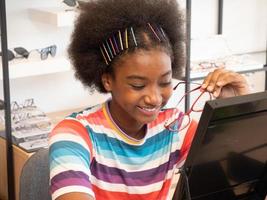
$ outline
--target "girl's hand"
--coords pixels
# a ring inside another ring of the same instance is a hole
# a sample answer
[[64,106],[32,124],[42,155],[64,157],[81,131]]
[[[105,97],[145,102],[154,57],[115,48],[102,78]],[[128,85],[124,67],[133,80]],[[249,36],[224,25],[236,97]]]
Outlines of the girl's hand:
[[208,91],[212,93],[215,98],[223,98],[235,96],[248,94],[249,92],[249,87],[247,82],[244,76],[238,73],[224,69],[225,68],[218,68],[212,72],[211,71],[205,79],[201,87],[203,89]]

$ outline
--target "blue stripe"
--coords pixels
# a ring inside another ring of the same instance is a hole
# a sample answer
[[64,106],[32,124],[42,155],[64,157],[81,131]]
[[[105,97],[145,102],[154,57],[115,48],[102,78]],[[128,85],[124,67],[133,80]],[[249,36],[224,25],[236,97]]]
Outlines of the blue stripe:
[[[56,162],[57,159],[64,159],[64,157],[67,158],[67,156],[72,157],[77,157],[85,161],[85,163],[89,168],[90,159],[90,155],[87,149],[86,149],[81,145],[77,143],[69,141],[59,141],[61,142],[56,142],[52,144],[49,148],[49,160],[51,164],[53,160],[54,161]],[[69,159],[66,159],[66,161],[69,161]]]
[[167,147],[158,150],[149,155],[142,157],[133,157],[118,155],[114,154],[114,152],[107,150],[101,150],[101,152],[98,151],[98,153],[102,155],[103,157],[115,160],[118,160],[120,163],[134,165],[140,165],[147,164],[147,162],[150,162],[156,159],[158,159],[162,157],[169,156],[171,146],[165,146]]
[[53,157],[53,155],[50,155],[50,161],[49,166],[50,164],[50,170],[55,169],[53,168],[59,166],[59,162],[61,166],[64,166],[64,164],[68,164],[70,163],[78,165],[80,165],[84,166],[89,169],[88,161],[82,160],[81,157],[73,156],[65,156],[57,157]]
[[180,140],[175,135],[179,136],[178,135],[177,133],[169,132],[168,130],[164,129],[163,131],[156,135],[146,140],[145,143],[139,146],[131,145],[124,142],[115,138],[108,137],[107,135],[101,133],[97,133],[92,130],[92,129],[87,127],[87,129],[91,129],[89,131],[94,141],[95,147],[97,150],[101,150],[112,151],[116,154],[122,156],[138,157],[138,158],[142,157],[147,156],[160,149],[162,149],[174,142],[172,139]]

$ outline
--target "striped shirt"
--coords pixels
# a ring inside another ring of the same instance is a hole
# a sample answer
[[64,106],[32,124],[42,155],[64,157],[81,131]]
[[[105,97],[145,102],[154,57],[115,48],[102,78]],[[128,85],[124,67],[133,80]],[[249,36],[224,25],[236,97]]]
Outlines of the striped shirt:
[[164,126],[167,119],[173,119],[178,116],[179,112],[175,109],[170,109],[161,111],[156,119],[147,125],[147,130],[145,136],[140,140],[135,139],[128,136],[116,125],[111,116],[106,103],[85,110],[79,113],[74,113],[59,123],[50,134],[49,143],[50,171],[50,189],[53,199],[70,192],[80,192],[89,194],[98,200],[148,200],[161,200],[170,199],[169,194],[172,178],[178,163],[182,163],[186,156],[194,134],[196,125],[194,120],[186,131],[185,129],[178,133],[168,131]]

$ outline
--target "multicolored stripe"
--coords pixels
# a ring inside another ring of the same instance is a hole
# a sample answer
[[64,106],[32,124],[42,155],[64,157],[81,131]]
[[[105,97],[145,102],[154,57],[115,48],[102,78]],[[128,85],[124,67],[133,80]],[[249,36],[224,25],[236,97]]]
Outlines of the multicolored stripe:
[[[119,129],[112,119],[108,110],[107,103],[105,103],[79,113],[71,115],[61,122],[55,127],[50,135],[50,179],[52,199],[56,199],[59,196],[71,192],[79,192],[86,193],[94,197],[98,200],[137,199],[167,199],[169,194],[170,187],[175,168],[178,162],[184,159],[188,151],[188,145],[191,140],[187,138],[188,144],[184,145],[183,140],[186,134],[185,130],[180,133],[176,133],[170,132],[164,128],[164,124],[167,118],[178,116],[179,112],[176,110],[167,110],[160,113],[157,119],[148,125],[146,136],[141,140],[137,140],[129,137]],[[191,132],[194,132],[194,128],[190,128]],[[189,134],[191,138],[194,134]],[[181,149],[183,145],[185,148]]]

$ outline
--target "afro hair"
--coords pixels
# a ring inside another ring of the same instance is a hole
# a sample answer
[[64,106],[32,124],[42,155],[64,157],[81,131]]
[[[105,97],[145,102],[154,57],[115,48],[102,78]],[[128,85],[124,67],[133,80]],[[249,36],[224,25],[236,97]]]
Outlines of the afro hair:
[[[173,77],[180,77],[183,71],[185,58],[184,57],[184,23],[183,14],[175,0],[90,0],[92,1],[80,4],[79,15],[76,20],[73,33],[72,32],[71,42],[68,51],[69,57],[74,68],[76,78],[78,78],[85,86],[103,93],[107,92],[102,85],[101,76],[111,70],[105,63],[99,47],[102,42],[111,35],[119,30],[123,30],[128,27],[134,27],[136,32],[137,38],[145,32],[144,28],[148,23],[155,24],[163,29],[168,39],[167,43],[157,44],[158,46],[162,45],[166,49],[170,48],[172,60]],[[139,46],[136,48],[146,48],[144,45],[143,46]],[[150,41],[154,36],[150,33]]]

